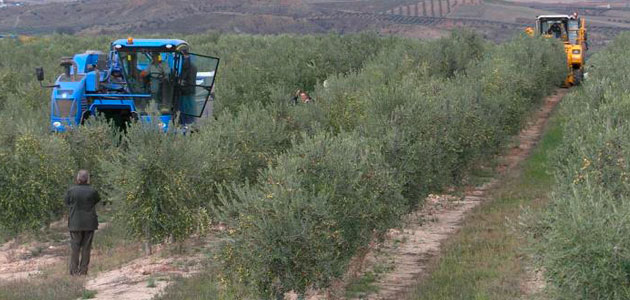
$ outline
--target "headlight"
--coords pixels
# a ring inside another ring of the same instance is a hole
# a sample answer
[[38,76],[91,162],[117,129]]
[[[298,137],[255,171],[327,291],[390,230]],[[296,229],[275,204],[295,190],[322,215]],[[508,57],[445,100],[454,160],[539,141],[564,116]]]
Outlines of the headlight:
[[57,121],[52,123],[53,127],[57,128],[61,127],[62,124],[60,124],[62,123]]
[[575,49],[571,52],[574,54],[579,54],[582,52],[578,49]]
[[167,127],[167,124],[162,122],[160,124],[159,122],[159,127],[163,129]]

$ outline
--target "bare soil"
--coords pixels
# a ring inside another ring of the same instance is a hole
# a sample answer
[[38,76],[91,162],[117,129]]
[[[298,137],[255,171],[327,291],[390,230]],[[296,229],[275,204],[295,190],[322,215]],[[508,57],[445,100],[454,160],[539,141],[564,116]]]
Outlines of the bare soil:
[[[95,299],[137,300],[151,299],[160,293],[175,277],[188,277],[200,271],[203,266],[202,262],[207,246],[215,244],[207,239],[191,239],[185,242],[185,248],[192,249],[180,254],[174,254],[170,253],[173,247],[169,248],[163,245],[154,246],[154,255],[140,257],[106,271],[97,272],[98,266],[102,266],[103,260],[111,260],[114,264],[116,260],[103,257],[109,254],[96,250],[92,250],[90,275],[86,278],[85,289],[97,292]],[[66,231],[65,222],[59,221],[50,226],[56,234],[56,241],[23,241],[14,239],[0,246],[0,284],[23,279],[28,279],[41,274],[48,270],[57,273],[66,274],[64,267],[69,257],[69,235]],[[116,251],[143,251],[139,248],[131,247],[135,249],[117,248]],[[104,222],[100,228],[106,228],[108,224]],[[127,257],[129,254],[120,254]]]
[[49,243],[39,243],[19,245],[15,239],[6,243],[0,247],[0,282],[22,279],[39,274],[43,269],[60,261],[65,254],[67,246],[61,245],[56,245]]
[[62,221],[54,222],[50,227],[51,231],[55,238],[47,241],[42,241],[26,239],[13,239],[5,243],[0,246],[0,283],[15,280],[22,279],[39,274],[46,268],[67,258],[68,252],[69,233],[66,232],[66,223]]
[[202,255],[182,255],[161,257],[158,253],[150,256],[144,257],[134,260],[120,268],[105,272],[100,273],[88,280],[85,286],[86,290],[96,291],[96,299],[137,300],[145,300],[152,299],[166,288],[174,276],[188,277],[200,271],[201,265]]

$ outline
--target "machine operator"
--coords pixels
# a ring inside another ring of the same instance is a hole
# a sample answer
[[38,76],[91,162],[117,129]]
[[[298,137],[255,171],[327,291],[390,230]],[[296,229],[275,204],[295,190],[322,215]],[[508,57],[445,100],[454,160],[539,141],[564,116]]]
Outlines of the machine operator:
[[145,86],[146,90],[149,90],[154,99],[159,105],[160,112],[164,114],[171,112],[172,104],[170,103],[172,99],[172,86],[168,83],[167,69],[163,64],[161,55],[159,52],[151,53],[151,63],[145,70],[141,72],[141,77]]
[[560,38],[562,34],[562,29],[559,23],[553,23],[549,28],[547,32],[547,34],[552,35],[556,38]]

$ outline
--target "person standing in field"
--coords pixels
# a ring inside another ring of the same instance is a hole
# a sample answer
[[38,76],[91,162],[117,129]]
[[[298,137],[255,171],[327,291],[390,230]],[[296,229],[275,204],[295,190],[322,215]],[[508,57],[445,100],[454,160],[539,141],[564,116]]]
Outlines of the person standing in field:
[[69,209],[68,228],[70,232],[71,242],[71,255],[69,265],[69,269],[70,275],[87,275],[91,249],[94,233],[98,228],[98,220],[96,212],[96,204],[100,201],[100,197],[98,193],[90,184],[90,178],[88,170],[79,170],[76,179],[76,184],[68,189],[65,196],[65,202]]

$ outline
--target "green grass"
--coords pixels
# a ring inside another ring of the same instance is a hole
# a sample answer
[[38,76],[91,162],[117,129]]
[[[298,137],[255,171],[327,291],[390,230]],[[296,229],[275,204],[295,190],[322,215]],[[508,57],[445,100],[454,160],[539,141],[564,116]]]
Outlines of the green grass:
[[82,295],[82,299],[92,299],[96,297],[97,291],[91,290],[83,290]]
[[526,239],[513,228],[524,207],[540,208],[547,200],[547,194],[553,184],[553,178],[550,168],[550,157],[562,140],[561,126],[552,118],[550,125],[541,142],[531,157],[524,162],[522,171],[505,180],[501,187],[491,193],[494,200],[475,209],[465,221],[462,229],[447,242],[440,258],[429,277],[417,286],[408,299],[515,299],[522,296],[522,281],[526,275],[526,267],[529,263],[522,250],[527,246]]
[[377,292],[378,288],[375,284],[377,277],[375,273],[371,272],[367,272],[360,277],[353,280],[347,285],[345,294],[346,298],[351,299],[358,298],[362,298],[362,296]]
[[156,286],[155,282],[155,278],[151,277],[150,277],[147,282],[147,287],[151,288],[155,288]]
[[156,300],[179,299],[183,300],[194,299],[217,299],[226,300],[247,299],[240,291],[227,290],[220,287],[221,279],[217,276],[218,270],[212,266],[207,266],[202,273],[193,276],[188,278],[176,277],[175,282],[167,287],[164,292],[154,299]]
[[63,300],[85,298],[86,294],[83,287],[84,282],[84,278],[80,278],[63,275],[44,275],[33,278],[29,278],[22,280],[12,281],[8,283],[0,284],[0,299],[5,300],[45,299],[48,300]]

